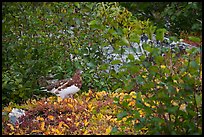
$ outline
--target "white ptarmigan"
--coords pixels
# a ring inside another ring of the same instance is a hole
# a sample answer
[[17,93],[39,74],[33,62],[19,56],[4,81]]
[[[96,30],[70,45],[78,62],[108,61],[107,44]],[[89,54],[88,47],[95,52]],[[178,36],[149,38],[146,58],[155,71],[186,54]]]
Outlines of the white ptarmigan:
[[70,95],[72,95],[78,92],[82,86],[82,80],[81,75],[82,71],[80,70],[76,70],[76,71],[72,78],[68,79],[60,80],[46,87],[48,93],[49,92],[56,94],[56,96],[60,96],[62,99],[66,98]]

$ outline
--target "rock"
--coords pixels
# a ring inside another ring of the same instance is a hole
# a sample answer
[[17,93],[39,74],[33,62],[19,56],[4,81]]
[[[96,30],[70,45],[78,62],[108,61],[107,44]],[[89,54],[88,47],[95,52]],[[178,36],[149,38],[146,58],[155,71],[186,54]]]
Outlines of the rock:
[[[114,50],[112,46],[111,45],[103,47],[102,52],[103,50],[103,55],[107,57],[105,61],[104,59],[104,63],[109,64],[114,60],[120,60],[121,62],[120,64],[110,65],[110,67],[106,70],[105,71],[109,73],[111,69],[113,69],[117,72],[121,71],[120,66],[121,66],[125,63],[127,63],[129,62],[128,55],[131,54],[133,55],[136,60],[140,60],[139,59],[140,56],[145,54],[146,57],[149,53],[143,49],[143,44],[145,43],[153,45],[156,48],[162,48],[160,47],[167,48],[171,48],[173,53],[179,50],[182,54],[186,50],[184,49],[192,47],[190,45],[181,41],[176,41],[178,42],[172,41],[171,42],[169,38],[165,36],[164,39],[164,41],[157,41],[156,39],[156,35],[154,34],[152,35],[152,39],[149,39],[147,35],[146,34],[142,34],[140,38],[140,43],[136,43],[130,42],[130,46],[122,46],[122,47],[124,51],[122,54],[114,52]],[[165,53],[161,53],[162,55]]]
[[25,115],[25,111],[21,109],[13,108],[11,112],[9,114],[9,122],[11,122],[13,124],[19,123],[19,118],[24,115]]

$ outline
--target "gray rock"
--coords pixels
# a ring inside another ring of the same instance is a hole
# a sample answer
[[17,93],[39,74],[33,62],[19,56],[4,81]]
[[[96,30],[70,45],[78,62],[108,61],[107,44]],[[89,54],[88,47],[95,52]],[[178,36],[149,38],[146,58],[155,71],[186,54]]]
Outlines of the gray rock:
[[24,115],[25,115],[25,111],[21,109],[13,108],[11,112],[9,114],[9,122],[13,123],[11,124],[19,123],[19,118]]

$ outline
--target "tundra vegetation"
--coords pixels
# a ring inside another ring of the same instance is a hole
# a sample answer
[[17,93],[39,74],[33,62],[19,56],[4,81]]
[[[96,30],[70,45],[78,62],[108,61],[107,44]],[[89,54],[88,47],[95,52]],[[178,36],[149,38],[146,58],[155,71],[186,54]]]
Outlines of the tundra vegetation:
[[[14,125],[10,123],[7,115],[2,116],[2,134],[6,135],[19,134],[43,134],[47,135],[54,134],[107,134],[112,135],[135,134],[141,135],[164,134],[202,134],[202,56],[201,52],[202,46],[201,36],[202,26],[202,22],[200,18],[202,8],[197,2],[173,3],[159,3],[167,6],[163,9],[158,9],[164,12],[157,18],[162,19],[168,15],[170,24],[170,28],[157,24],[156,9],[151,11],[152,16],[145,16],[150,14],[147,7],[149,3],[135,3],[135,11],[117,2],[100,3],[57,2],[2,2],[2,102],[3,112],[7,113],[11,112],[12,108],[17,108],[26,110],[26,115],[20,118],[18,124]],[[60,79],[69,78],[77,68],[83,70],[82,78],[83,84],[80,92],[74,95],[74,99],[70,98],[64,100],[51,94],[41,91],[38,80],[41,76],[46,76],[53,73],[56,79]],[[158,46],[154,43],[143,43],[142,46],[145,52],[136,58],[138,51],[132,44],[139,44],[141,35],[146,34],[151,41],[156,33],[156,42],[165,43],[164,37],[167,32],[171,32],[169,38],[170,42],[179,41],[181,38],[194,46],[190,46],[183,50],[176,44],[174,49],[163,46]],[[120,58],[110,58],[113,60],[107,61],[107,55],[103,49],[110,46],[113,50],[111,54],[119,55]],[[125,53],[125,48],[131,48],[134,52],[129,53],[124,60],[122,57]],[[117,72],[113,67],[115,65],[120,65]],[[185,23],[179,21],[187,19]],[[188,18],[193,18],[190,23]],[[145,13],[141,16],[139,13]]]

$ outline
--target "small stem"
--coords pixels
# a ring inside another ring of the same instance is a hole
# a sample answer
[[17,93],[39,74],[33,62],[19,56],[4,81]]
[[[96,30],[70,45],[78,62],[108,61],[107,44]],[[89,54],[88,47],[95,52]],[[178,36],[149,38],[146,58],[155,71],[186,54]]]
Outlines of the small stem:
[[[198,109],[195,95],[196,95],[195,91],[196,93],[196,90],[193,90],[193,93],[194,103],[197,115],[196,116],[196,122],[198,122],[198,118],[199,116],[198,117],[199,113],[198,115]],[[197,131],[198,129],[198,123],[197,124]]]

